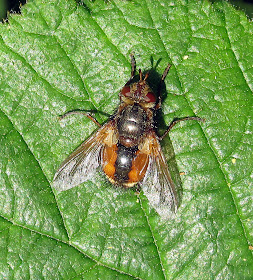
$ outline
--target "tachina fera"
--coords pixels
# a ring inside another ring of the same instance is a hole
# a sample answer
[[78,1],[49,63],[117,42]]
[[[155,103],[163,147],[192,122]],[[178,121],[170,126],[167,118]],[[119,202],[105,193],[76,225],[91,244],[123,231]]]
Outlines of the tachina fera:
[[81,113],[85,115],[99,126],[98,130],[80,145],[61,165],[55,175],[53,185],[58,191],[64,191],[74,187],[90,179],[98,167],[100,166],[111,183],[126,188],[130,188],[138,184],[141,188],[148,199],[151,206],[163,217],[168,217],[171,212],[176,212],[179,203],[175,184],[172,179],[170,173],[166,160],[161,148],[160,142],[168,133],[174,125],[180,121],[189,120],[203,121],[203,119],[196,117],[187,117],[173,120],[162,136],[158,136],[155,124],[155,117],[157,110],[161,108],[161,87],[172,65],[168,64],[160,80],[156,95],[147,81],[150,72],[146,73],[144,78],[141,69],[139,71],[139,80],[135,82],[136,63],[133,55],[131,55],[131,77],[119,93],[120,104],[116,111],[103,126],[93,117],[89,114],[79,111],[66,113],[63,117],[75,113]]

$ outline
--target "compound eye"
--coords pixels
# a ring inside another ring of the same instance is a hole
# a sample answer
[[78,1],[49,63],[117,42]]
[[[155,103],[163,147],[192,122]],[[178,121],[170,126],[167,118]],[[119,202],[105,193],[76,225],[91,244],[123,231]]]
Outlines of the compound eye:
[[122,90],[121,89],[121,94],[126,97],[131,97],[130,88],[130,86],[124,86]]
[[147,92],[149,93],[145,96],[144,101],[148,103],[153,102],[151,103],[156,102],[156,97],[154,93],[152,92]]

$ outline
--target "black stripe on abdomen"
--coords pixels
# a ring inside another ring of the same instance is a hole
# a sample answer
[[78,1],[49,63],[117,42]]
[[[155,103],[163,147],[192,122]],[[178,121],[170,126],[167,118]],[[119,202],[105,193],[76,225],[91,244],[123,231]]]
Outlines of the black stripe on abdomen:
[[114,175],[117,182],[122,183],[127,182],[129,178],[128,175],[129,171],[130,172],[132,165],[132,161],[136,154],[137,148],[138,147],[134,147],[128,148],[120,144],[118,144],[117,157],[115,164],[115,175]]

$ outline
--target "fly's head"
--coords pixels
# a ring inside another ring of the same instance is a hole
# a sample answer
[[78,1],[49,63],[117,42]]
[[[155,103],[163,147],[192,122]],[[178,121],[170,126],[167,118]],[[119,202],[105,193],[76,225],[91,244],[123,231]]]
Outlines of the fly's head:
[[138,104],[144,108],[155,108],[157,99],[155,94],[147,82],[148,74],[148,72],[145,76],[143,80],[141,69],[139,71],[140,80],[136,82],[133,82],[131,78],[129,82],[126,83],[126,84],[122,89],[119,95],[120,99],[120,101],[126,103],[127,105]]

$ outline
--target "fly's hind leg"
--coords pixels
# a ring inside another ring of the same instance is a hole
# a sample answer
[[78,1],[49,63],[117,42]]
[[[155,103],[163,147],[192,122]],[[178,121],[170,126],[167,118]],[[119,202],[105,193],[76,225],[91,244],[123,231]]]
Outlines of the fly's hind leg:
[[103,126],[92,116],[88,113],[81,111],[71,111],[69,112],[68,112],[60,116],[59,119],[61,120],[67,116],[75,114],[78,114],[83,115],[87,117],[92,121],[99,127]]
[[141,190],[141,184],[139,183],[138,182],[135,186],[135,194],[138,195],[140,194]]

